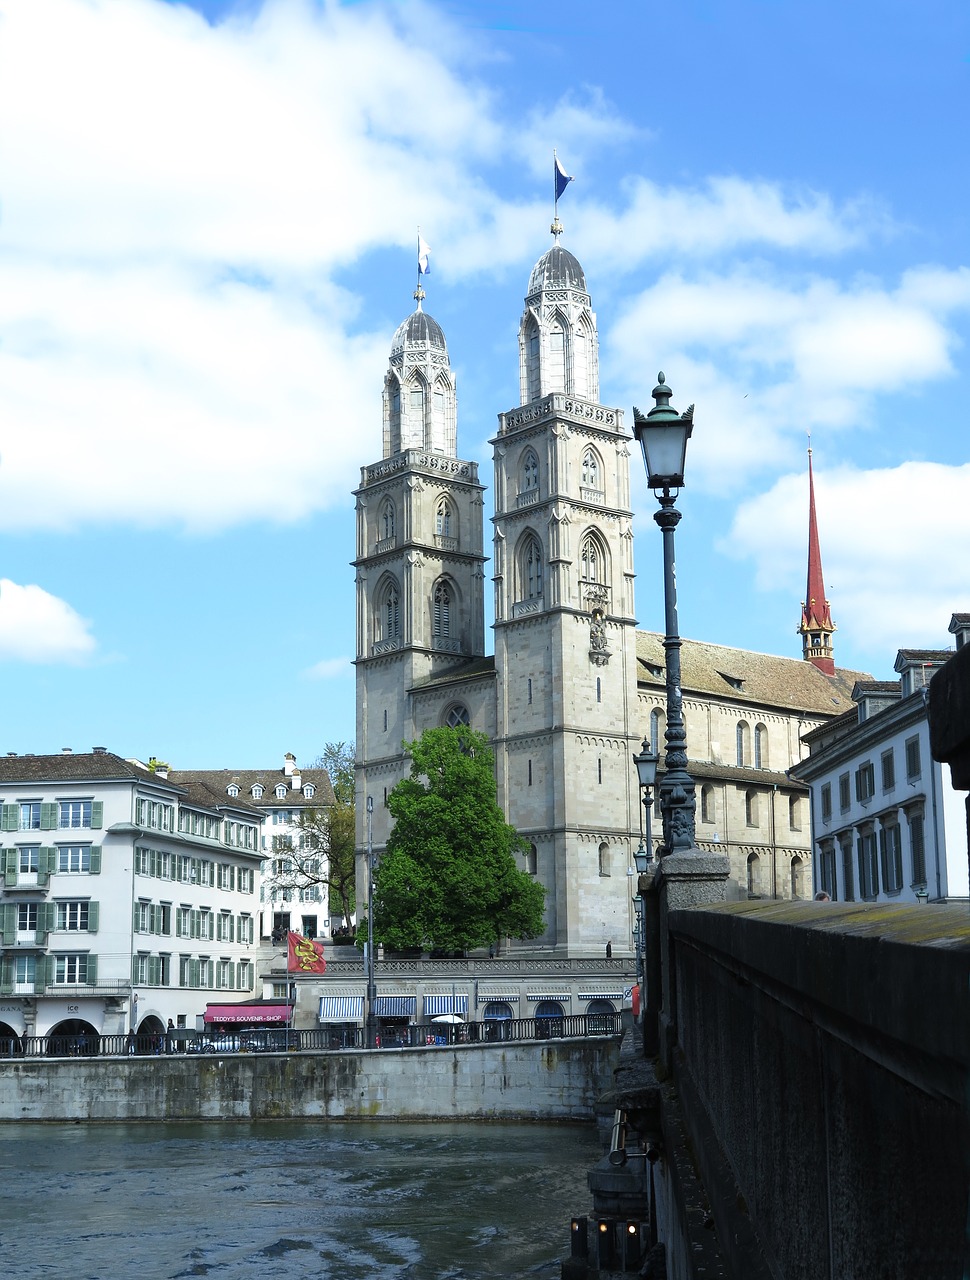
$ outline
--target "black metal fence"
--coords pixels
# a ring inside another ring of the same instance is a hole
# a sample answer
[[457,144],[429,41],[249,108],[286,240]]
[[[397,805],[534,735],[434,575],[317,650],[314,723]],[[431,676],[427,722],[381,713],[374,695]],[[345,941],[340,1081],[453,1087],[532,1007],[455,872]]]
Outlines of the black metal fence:
[[[199,1033],[180,1028],[171,1033],[135,1035],[73,1035],[0,1037],[0,1061],[23,1059],[85,1057],[139,1057],[241,1053],[319,1052],[365,1048],[365,1030],[354,1024],[335,1024],[314,1029],[263,1028]],[[399,1026],[378,1023],[378,1049],[454,1047],[481,1043],[614,1037],[620,1034],[621,1015],[616,1012],[519,1019],[493,1019],[476,1022],[429,1022]]]

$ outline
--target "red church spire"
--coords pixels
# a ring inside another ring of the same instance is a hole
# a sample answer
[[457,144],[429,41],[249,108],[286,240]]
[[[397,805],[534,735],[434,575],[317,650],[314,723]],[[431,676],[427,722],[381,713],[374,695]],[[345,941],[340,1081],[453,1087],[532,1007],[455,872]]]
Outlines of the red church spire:
[[802,617],[798,630],[803,638],[803,657],[826,675],[834,675],[835,669],[832,647],[832,635],[836,628],[831,617],[829,602],[825,594],[816,517],[812,463],[812,451],[810,445],[808,450],[809,470],[809,523],[808,568],[806,599],[802,605]]

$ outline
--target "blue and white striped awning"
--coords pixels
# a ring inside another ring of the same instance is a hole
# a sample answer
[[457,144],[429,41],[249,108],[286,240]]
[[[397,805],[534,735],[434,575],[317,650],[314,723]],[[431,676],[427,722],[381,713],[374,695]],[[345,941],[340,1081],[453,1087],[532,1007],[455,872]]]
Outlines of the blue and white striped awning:
[[318,1017],[320,1022],[343,1022],[359,1020],[363,1015],[364,996],[344,996],[325,996],[321,997]]
[[380,995],[375,998],[375,1016],[380,1018],[395,1017],[413,1017],[416,1009],[416,995],[400,996]]
[[526,998],[528,1002],[535,1003],[547,1001],[552,1001],[569,1004],[571,991],[567,990],[550,991],[528,992]]
[[424,1017],[432,1017],[450,1013],[465,1016],[467,1012],[468,998],[466,994],[425,994],[424,999]]
[[[597,991],[580,991],[578,998],[582,1001],[601,1000],[614,1001],[621,1001],[625,998],[623,990],[611,990]],[[630,998],[627,994],[626,998]]]

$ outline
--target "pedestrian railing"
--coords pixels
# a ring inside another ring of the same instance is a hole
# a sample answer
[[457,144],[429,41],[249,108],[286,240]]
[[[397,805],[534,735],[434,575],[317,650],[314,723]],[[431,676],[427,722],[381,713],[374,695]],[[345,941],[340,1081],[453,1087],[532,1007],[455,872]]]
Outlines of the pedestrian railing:
[[[237,1053],[323,1052],[366,1048],[366,1031],[361,1026],[336,1024],[313,1029],[263,1028],[230,1032],[196,1033],[179,1027],[173,1033],[114,1035],[69,1035],[0,1037],[0,1063],[26,1058],[117,1057],[139,1058],[170,1055],[188,1056]],[[401,1026],[378,1025],[376,1048],[385,1049],[456,1047],[504,1042],[615,1037],[621,1032],[619,1012],[518,1019],[492,1019],[476,1022],[427,1022]]]

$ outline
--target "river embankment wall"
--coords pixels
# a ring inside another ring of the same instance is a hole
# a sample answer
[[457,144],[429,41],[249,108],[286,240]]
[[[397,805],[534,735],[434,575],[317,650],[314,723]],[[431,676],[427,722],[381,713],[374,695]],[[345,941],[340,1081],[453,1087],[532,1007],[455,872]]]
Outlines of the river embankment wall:
[[0,1121],[268,1120],[291,1119],[435,1121],[465,1119],[594,1120],[597,1098],[611,1085],[619,1053],[618,1038],[592,1040],[320,1053],[189,1055],[119,1058],[11,1060],[0,1065]]

